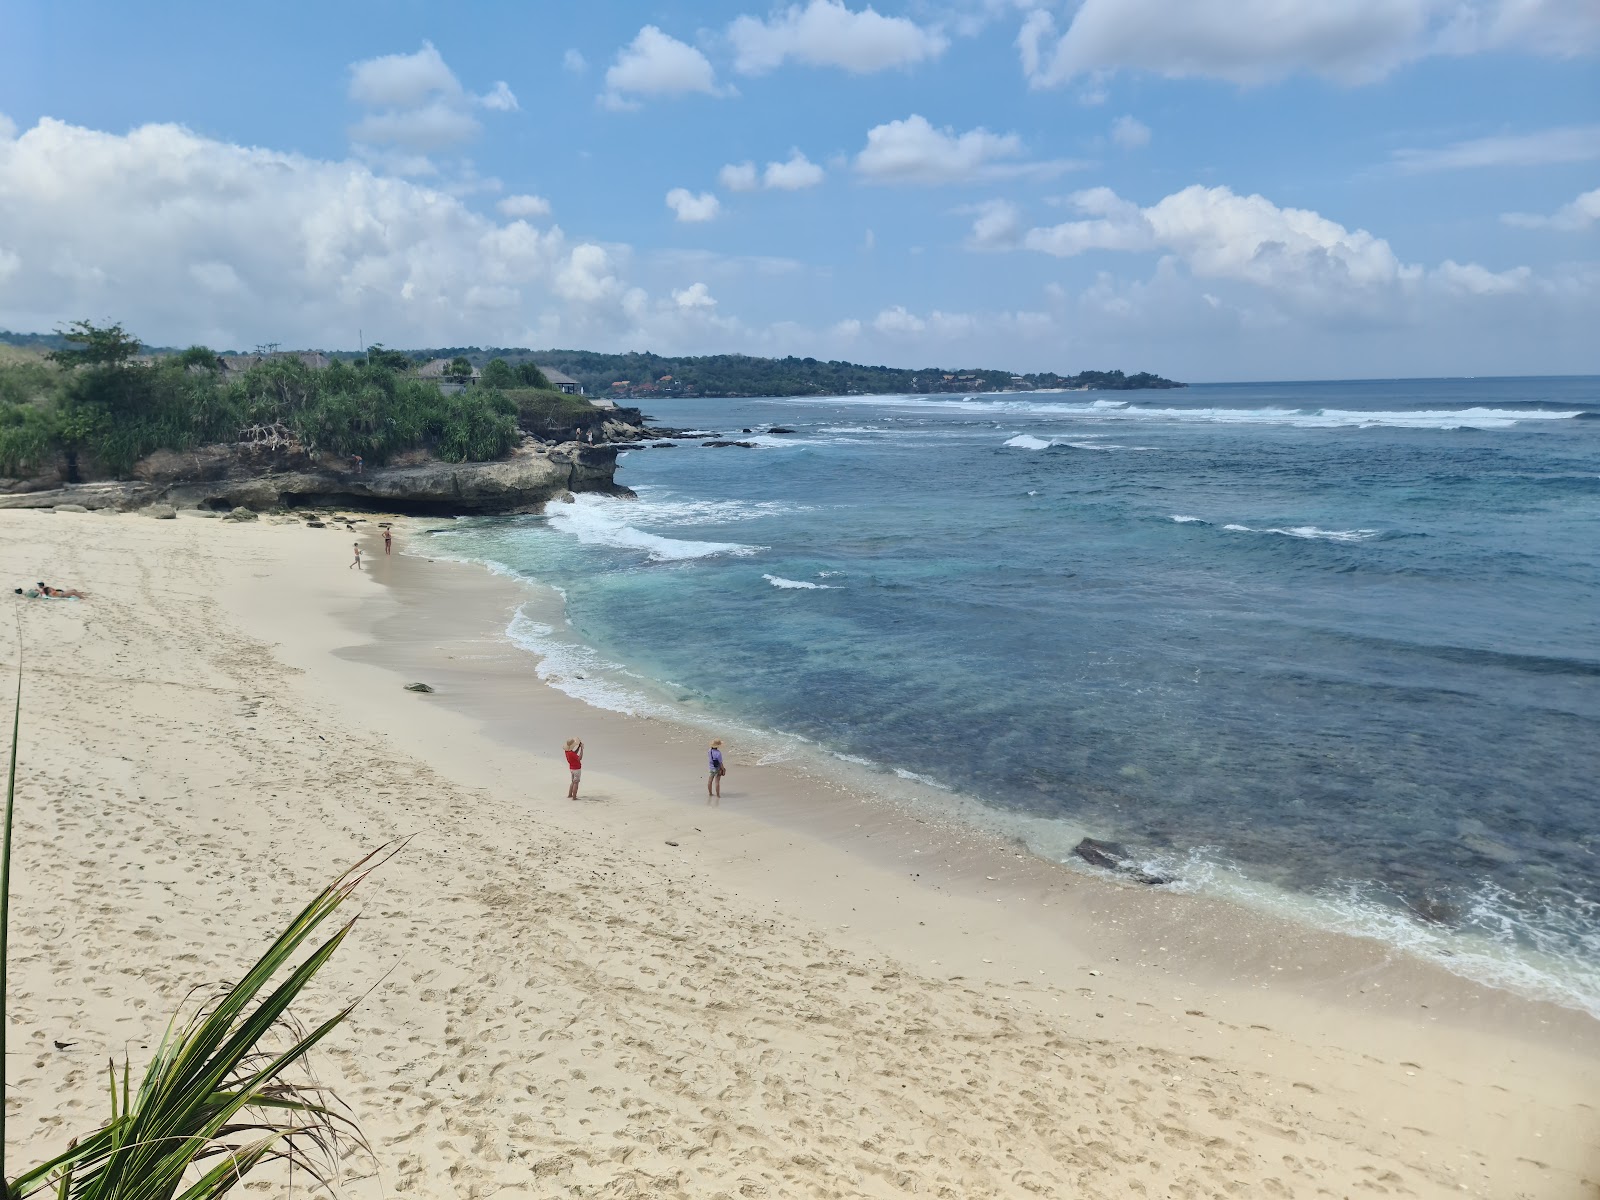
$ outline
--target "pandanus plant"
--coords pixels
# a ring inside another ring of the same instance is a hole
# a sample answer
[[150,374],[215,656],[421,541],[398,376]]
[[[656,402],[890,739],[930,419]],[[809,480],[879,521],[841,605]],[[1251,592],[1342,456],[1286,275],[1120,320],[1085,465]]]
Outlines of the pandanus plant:
[[[274,1162],[304,1173],[311,1184],[333,1185],[348,1154],[369,1151],[354,1122],[306,1070],[306,1055],[352,1013],[352,1004],[310,1028],[293,1018],[290,1007],[352,931],[354,918],[345,921],[296,966],[289,965],[372,871],[401,847],[392,842],[350,868],[310,901],[238,983],[194,993],[168,1027],[136,1087],[128,1061],[108,1064],[110,1118],[102,1127],[79,1138],[48,1161],[10,1176],[0,1136],[0,1181],[7,1200],[53,1191],[59,1200],[205,1200],[225,1194],[257,1169]],[[0,1063],[5,1049],[10,865],[21,705],[19,672],[0,856]],[[0,1077],[0,1135],[4,1133],[4,1080]]]

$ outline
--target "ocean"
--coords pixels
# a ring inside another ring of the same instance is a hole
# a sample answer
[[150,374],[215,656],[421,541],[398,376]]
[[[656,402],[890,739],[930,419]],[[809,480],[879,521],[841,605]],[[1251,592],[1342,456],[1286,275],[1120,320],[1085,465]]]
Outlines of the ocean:
[[[670,448],[628,449],[617,472],[637,500],[585,495],[536,517],[461,520],[429,537],[428,555],[476,560],[560,590],[566,619],[556,627],[520,613],[507,635],[531,651],[530,669],[592,704],[742,731],[748,753],[817,755],[1024,838],[1036,853],[1065,862],[1083,834],[1116,840],[1177,884],[1329,929],[1381,939],[1472,978],[1600,1014],[1600,378],[1199,385],[1185,391],[660,401],[649,408],[657,423],[698,431]],[[754,448],[702,448],[711,434],[755,442]]]

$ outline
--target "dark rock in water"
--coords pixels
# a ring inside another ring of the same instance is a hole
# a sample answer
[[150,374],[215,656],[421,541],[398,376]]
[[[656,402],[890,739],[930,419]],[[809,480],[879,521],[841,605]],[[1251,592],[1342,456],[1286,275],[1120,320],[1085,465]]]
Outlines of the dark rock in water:
[[676,443],[669,441],[658,441],[650,444],[652,448],[676,448]]
[[752,442],[715,439],[700,443],[705,447],[717,448],[730,447],[756,448],[756,444]]
[[794,434],[796,430],[786,427],[777,426],[769,428],[769,434]]
[[405,685],[405,690],[420,693],[433,693],[435,689],[425,683],[418,682]]
[[1425,923],[1439,925],[1454,925],[1460,922],[1461,912],[1456,906],[1428,895],[1406,897],[1405,902],[1412,913]]
[[1131,864],[1126,848],[1120,843],[1108,842],[1086,837],[1075,846],[1073,853],[1091,865],[1123,875],[1145,886],[1164,886],[1177,881],[1172,877],[1153,874]]
[[745,427],[741,429],[742,433],[748,434],[754,432],[753,428]]
[[1123,870],[1128,856],[1125,848],[1119,843],[1107,842],[1085,837],[1075,846],[1073,852],[1089,864],[1105,869],[1117,871]]

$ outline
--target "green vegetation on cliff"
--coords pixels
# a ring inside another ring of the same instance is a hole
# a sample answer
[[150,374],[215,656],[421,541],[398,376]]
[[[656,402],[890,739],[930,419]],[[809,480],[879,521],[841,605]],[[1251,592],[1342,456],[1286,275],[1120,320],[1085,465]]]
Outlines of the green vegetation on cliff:
[[207,443],[247,440],[253,431],[282,428],[314,454],[360,455],[377,465],[406,450],[424,449],[448,462],[485,461],[503,456],[519,441],[518,408],[524,401],[494,388],[447,389],[408,374],[408,359],[378,349],[370,358],[315,367],[292,355],[269,357],[242,371],[225,370],[215,353],[201,347],[151,360],[141,356],[139,343],[120,327],[78,322],[62,333],[61,348],[45,353],[12,350],[0,362],[0,476],[27,477],[62,469],[67,479],[125,476],[137,461],[156,450],[184,451]]

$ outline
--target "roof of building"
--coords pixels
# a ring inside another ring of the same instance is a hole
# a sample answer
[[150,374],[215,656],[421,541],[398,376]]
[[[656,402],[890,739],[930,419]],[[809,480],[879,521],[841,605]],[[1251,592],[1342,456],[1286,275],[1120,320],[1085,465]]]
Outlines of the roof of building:
[[553,385],[578,385],[577,380],[554,368],[542,366],[539,369],[546,379]]
[[[453,359],[447,358],[436,358],[416,369],[415,373],[419,378],[436,379],[454,377],[454,373],[451,369]],[[480,371],[476,368],[471,368],[470,377],[476,379],[480,377]]]
[[331,365],[332,360],[324,354],[312,351],[296,352],[290,351],[268,355],[256,354],[222,355],[217,358],[224,372],[242,372],[268,361],[288,359],[296,359],[306,366],[315,369],[324,369]]

